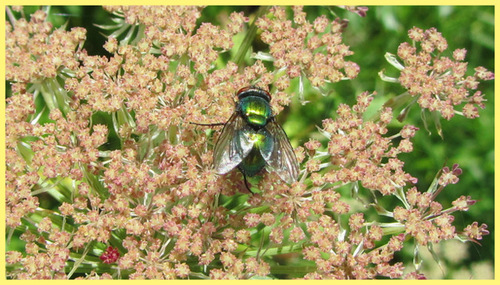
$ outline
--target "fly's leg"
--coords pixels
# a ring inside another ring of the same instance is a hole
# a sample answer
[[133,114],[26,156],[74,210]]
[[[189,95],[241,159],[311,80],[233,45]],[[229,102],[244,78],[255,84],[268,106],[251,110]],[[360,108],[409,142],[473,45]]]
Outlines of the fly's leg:
[[246,174],[242,171],[240,172],[243,174],[244,180],[245,185],[248,191],[253,194],[253,193],[250,188],[249,183],[247,179]]
[[197,125],[202,126],[219,126],[227,124],[225,123],[199,123],[189,122],[189,124]]

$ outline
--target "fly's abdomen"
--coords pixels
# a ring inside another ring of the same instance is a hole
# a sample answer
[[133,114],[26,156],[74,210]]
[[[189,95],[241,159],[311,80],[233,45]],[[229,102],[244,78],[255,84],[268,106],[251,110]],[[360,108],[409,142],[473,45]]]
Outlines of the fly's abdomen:
[[248,140],[253,142],[253,147],[249,153],[238,166],[243,173],[248,176],[253,176],[260,172],[266,165],[266,162],[261,153],[271,153],[273,146],[273,141],[268,132],[264,129],[260,129],[257,133],[251,130],[246,131],[245,136],[247,136]]
[[250,176],[254,176],[258,173],[265,167],[266,163],[259,150],[255,147],[254,147],[248,155],[249,156],[245,157],[238,167],[245,175]]

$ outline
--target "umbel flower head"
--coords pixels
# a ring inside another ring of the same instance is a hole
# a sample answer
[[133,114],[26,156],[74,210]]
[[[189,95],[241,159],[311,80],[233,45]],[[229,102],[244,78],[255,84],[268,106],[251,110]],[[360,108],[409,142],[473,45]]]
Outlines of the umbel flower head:
[[448,47],[447,41],[435,27],[425,30],[415,27],[407,31],[412,43],[404,42],[399,46],[397,55],[403,62],[399,62],[393,54],[387,53],[386,58],[393,66],[400,70],[400,77],[392,78],[380,73],[381,78],[386,81],[400,83],[411,96],[415,98],[422,109],[439,112],[443,118],[450,120],[456,113],[469,118],[475,118],[479,116],[478,108],[484,108],[484,96],[481,91],[476,91],[481,80],[494,80],[494,74],[483,67],[476,67],[473,75],[466,75],[468,64],[465,60],[466,54],[466,49],[456,49],[452,54],[451,58],[443,55]]
[[[220,19],[221,24],[201,23],[203,7],[189,6],[106,6],[117,26],[100,26],[110,34],[104,46],[110,56],[90,55],[83,47],[87,32],[82,28],[53,28],[43,10],[33,13],[30,20],[16,19],[15,13],[22,15],[22,7],[6,8],[11,22],[6,25],[6,77],[12,94],[6,99],[6,184],[7,276],[14,279],[222,279],[275,278],[284,272],[293,273],[292,277],[349,279],[423,277],[418,271],[404,275],[408,260],[395,261],[395,256],[411,241],[423,245],[448,239],[479,240],[489,233],[486,225],[475,222],[461,230],[454,228],[452,212],[469,210],[477,201],[466,195],[459,197],[446,209],[434,199],[448,186],[457,183],[462,172],[458,165],[443,168],[430,188],[423,192],[416,187],[417,179],[405,171],[401,154],[411,152],[417,128],[409,124],[392,130],[393,110],[385,105],[373,121],[365,116],[376,94],[362,91],[353,105],[339,104],[333,115],[323,119],[316,135],[294,149],[301,170],[297,181],[291,184],[281,183],[275,173],[263,172],[253,179],[250,194],[240,172],[233,171],[223,176],[216,175],[212,163],[214,144],[220,133],[219,127],[203,127],[192,123],[224,123],[235,111],[236,91],[244,86],[257,85],[272,94],[271,107],[275,116],[293,101],[295,85],[299,85],[298,100],[304,103],[304,84],[320,89],[326,84],[356,78],[360,67],[346,58],[354,53],[342,40],[346,21],[325,15],[310,19],[301,6],[264,8],[252,19],[239,12],[228,13]],[[425,74],[442,85],[451,84],[458,89],[475,87],[472,79],[491,79],[493,74],[481,69],[470,79],[448,75],[463,65],[455,63],[443,69],[435,59]],[[411,37],[420,42],[430,41],[435,50],[443,49],[443,39],[433,31],[417,33]],[[251,53],[245,43],[247,35],[260,38],[265,47],[263,52]],[[406,54],[401,46],[405,67],[418,69],[419,53]],[[434,102],[452,100],[447,88],[437,95],[431,92]],[[480,107],[481,95],[461,97],[463,102]],[[408,85],[414,98],[426,98],[417,87]],[[379,200],[397,197],[398,203],[383,207]],[[367,8],[345,7],[349,11],[365,16]],[[13,238],[19,238],[22,249],[13,246]],[[242,61],[234,59],[233,54],[245,54]],[[463,55],[456,51],[456,62],[462,62]],[[403,69],[401,83],[410,75]],[[375,209],[376,213],[364,214],[365,209]],[[421,49],[431,52],[428,42]]]
[[303,73],[307,76],[313,86],[323,85],[325,81],[337,82],[346,77],[353,80],[359,72],[359,67],[354,63],[343,58],[353,54],[347,45],[342,44],[342,24],[337,20],[330,22],[325,15],[319,17],[312,23],[306,20],[306,14],[300,6],[295,6],[293,20],[286,19],[286,13],[284,7],[272,7],[268,17],[259,18],[257,26],[263,30],[261,37],[264,42],[270,44],[270,53],[274,60],[274,64],[278,69],[286,68],[288,76],[292,78],[298,77]]

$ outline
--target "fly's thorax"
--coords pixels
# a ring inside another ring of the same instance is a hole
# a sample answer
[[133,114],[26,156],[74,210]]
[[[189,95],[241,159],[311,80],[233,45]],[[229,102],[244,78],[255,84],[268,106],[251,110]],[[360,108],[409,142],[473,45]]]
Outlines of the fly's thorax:
[[255,127],[261,127],[265,126],[270,118],[271,118],[272,114],[271,108],[269,102],[263,98],[256,96],[249,96],[240,99],[239,104],[239,110],[241,114],[247,123]]

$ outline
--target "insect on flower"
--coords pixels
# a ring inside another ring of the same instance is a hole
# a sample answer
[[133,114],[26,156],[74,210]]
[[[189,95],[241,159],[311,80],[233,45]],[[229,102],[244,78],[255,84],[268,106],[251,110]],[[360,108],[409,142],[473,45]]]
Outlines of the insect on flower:
[[233,114],[225,124],[221,134],[216,143],[214,153],[214,166],[217,174],[225,174],[237,167],[243,174],[245,178],[253,176],[260,172],[263,168],[276,173],[284,181],[289,184],[298,180],[299,168],[295,154],[286,134],[283,129],[276,121],[270,106],[271,95],[263,89],[253,86],[240,89],[237,93],[239,101]]

